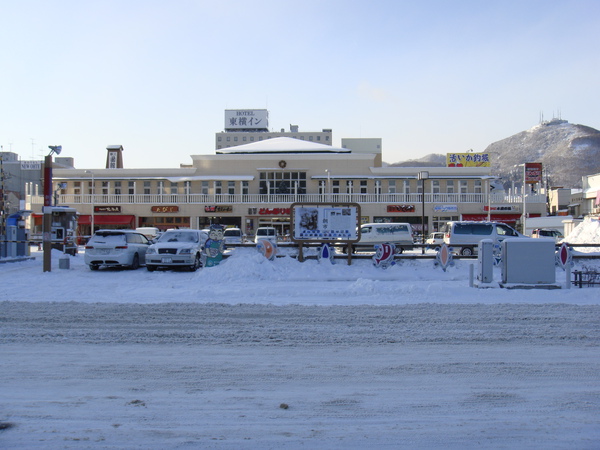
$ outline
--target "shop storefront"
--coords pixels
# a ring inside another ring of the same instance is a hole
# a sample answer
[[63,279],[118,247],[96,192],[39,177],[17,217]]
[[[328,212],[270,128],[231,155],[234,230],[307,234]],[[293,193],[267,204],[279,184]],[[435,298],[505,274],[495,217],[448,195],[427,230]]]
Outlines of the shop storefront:
[[279,235],[283,237],[289,236],[290,232],[290,218],[291,212],[290,208],[284,208],[276,207],[272,208],[268,207],[262,207],[260,208],[248,208],[248,216],[246,222],[246,228],[244,231],[249,235],[253,235],[257,227],[275,227]]
[[92,231],[92,215],[80,215],[78,219],[78,236],[91,236],[93,232],[99,229],[124,229],[135,228],[135,215],[118,215],[94,214],[93,218],[94,230]]
[[516,222],[521,219],[521,214],[491,214],[489,218],[487,214],[462,214],[462,220],[469,221],[488,221],[504,223],[513,227],[516,227]]
[[234,209],[233,205],[204,205],[204,214],[199,217],[199,225],[200,229],[209,227],[213,224],[219,224],[228,227],[242,228],[242,217],[234,215]]

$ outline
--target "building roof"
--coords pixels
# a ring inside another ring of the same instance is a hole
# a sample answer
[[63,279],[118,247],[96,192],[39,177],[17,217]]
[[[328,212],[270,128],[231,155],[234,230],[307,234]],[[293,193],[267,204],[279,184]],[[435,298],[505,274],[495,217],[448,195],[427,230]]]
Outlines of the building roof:
[[269,153],[351,153],[351,150],[302,140],[288,137],[277,137],[242,145],[215,150],[217,154],[246,154]]

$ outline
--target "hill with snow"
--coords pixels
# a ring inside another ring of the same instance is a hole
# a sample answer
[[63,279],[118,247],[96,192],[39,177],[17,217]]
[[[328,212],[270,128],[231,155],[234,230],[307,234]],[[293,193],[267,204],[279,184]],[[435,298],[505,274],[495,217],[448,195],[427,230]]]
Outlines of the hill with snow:
[[[572,124],[565,120],[554,119],[540,123],[532,128],[491,144],[483,151],[491,154],[493,174],[502,177],[505,187],[510,187],[513,181],[516,185],[522,185],[523,169],[517,166],[526,162],[541,162],[544,167],[544,177],[549,186],[554,187],[580,188],[583,175],[600,173],[600,131],[584,125]],[[445,166],[446,156],[441,154],[429,154],[422,158],[389,164],[389,166],[404,167],[430,167]]]
[[490,144],[484,151],[491,154],[494,170],[502,177],[505,184],[513,182],[520,184],[523,177],[523,169],[516,166],[527,162],[541,162],[545,170],[544,175],[549,186],[558,186],[576,188],[581,187],[581,180],[583,176],[600,172],[600,131],[583,125],[571,124],[565,120],[554,119],[547,122],[543,122],[529,129],[497,142]]

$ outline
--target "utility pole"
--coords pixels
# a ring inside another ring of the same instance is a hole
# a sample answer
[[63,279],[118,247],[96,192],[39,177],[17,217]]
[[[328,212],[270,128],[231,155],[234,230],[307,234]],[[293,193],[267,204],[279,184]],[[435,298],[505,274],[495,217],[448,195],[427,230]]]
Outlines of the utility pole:
[[7,247],[6,236],[6,213],[5,208],[6,204],[5,185],[5,178],[3,164],[3,146],[0,146],[0,242],[0,257],[4,256]]

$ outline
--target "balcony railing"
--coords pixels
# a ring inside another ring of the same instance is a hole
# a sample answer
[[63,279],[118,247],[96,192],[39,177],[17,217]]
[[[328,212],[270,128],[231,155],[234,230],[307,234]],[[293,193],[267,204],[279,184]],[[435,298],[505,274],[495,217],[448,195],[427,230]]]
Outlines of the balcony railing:
[[[259,203],[278,204],[290,204],[296,202],[332,202],[345,203],[350,202],[365,203],[408,204],[421,204],[423,200],[421,193],[405,194],[396,193],[376,194],[335,194],[330,194],[95,194],[92,199],[92,194],[67,194],[58,196],[58,204],[67,205],[89,204],[100,205],[141,204],[163,205],[184,204],[255,204]],[[425,193],[425,203],[448,204],[465,203],[496,204],[522,204],[523,198],[519,195],[492,194],[489,199],[483,193]],[[527,203],[546,203],[546,196],[542,194],[525,196]],[[43,196],[30,196],[31,205],[43,205]]]

